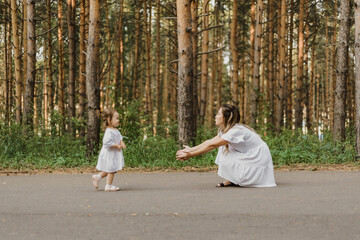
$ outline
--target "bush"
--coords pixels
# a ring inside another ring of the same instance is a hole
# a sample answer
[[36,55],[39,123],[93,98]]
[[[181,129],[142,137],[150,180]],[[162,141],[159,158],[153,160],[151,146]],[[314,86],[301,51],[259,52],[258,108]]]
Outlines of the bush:
[[[85,158],[86,147],[84,143],[84,139],[71,137],[67,135],[59,136],[55,135],[51,136],[39,136],[35,135],[28,139],[23,136],[23,130],[21,126],[15,125],[9,127],[0,124],[0,169],[9,168],[15,169],[50,168],[95,167],[98,154],[90,159]],[[288,165],[303,163],[308,164],[337,164],[353,162],[356,156],[355,145],[355,137],[354,130],[348,128],[347,139],[344,143],[334,141],[329,132],[325,133],[322,141],[317,135],[305,135],[300,132],[293,132],[289,130],[285,130],[277,136],[273,135],[262,136],[265,142],[269,145],[275,166]],[[187,166],[198,167],[209,167],[214,166],[217,151],[213,151],[204,155],[193,158],[186,162],[176,161],[177,142],[175,137],[171,133],[167,138],[162,136],[144,138],[143,134],[137,127],[137,117],[132,113],[124,113],[125,117],[124,123],[128,123],[124,129],[121,129],[127,148],[124,153],[126,167],[137,168],[179,168]],[[196,145],[216,135],[216,129],[208,130],[205,128],[200,128],[197,134]],[[125,133],[133,135],[128,137]],[[129,127],[130,123],[135,124]]]

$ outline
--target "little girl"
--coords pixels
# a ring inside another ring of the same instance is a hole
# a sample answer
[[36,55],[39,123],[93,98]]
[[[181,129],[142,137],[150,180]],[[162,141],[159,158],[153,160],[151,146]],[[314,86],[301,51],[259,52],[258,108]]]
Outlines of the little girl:
[[96,168],[100,173],[96,175],[92,175],[92,181],[95,188],[97,189],[99,185],[100,180],[106,176],[107,176],[105,191],[120,191],[119,187],[113,186],[112,184],[114,175],[117,171],[122,169],[124,165],[124,159],[123,154],[121,150],[127,148],[122,140],[123,138],[120,132],[115,128],[119,126],[119,114],[114,108],[109,108],[103,111],[103,119],[105,127],[105,133],[103,139],[103,145],[98,158],[98,162]]

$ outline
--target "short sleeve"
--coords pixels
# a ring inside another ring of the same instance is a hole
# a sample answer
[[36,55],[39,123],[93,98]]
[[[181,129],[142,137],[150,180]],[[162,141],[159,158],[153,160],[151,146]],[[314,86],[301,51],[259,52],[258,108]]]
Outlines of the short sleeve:
[[226,133],[221,135],[221,139],[222,138],[230,143],[238,143],[243,142],[245,141],[246,133],[242,127],[233,127]]
[[107,148],[111,148],[110,147],[117,144],[116,142],[115,144],[115,139],[113,135],[112,131],[106,130],[103,138],[103,146]]

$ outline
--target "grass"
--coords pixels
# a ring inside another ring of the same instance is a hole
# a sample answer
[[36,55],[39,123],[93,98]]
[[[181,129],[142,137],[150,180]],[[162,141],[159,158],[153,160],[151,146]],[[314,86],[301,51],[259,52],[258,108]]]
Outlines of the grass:
[[[23,136],[21,127],[15,125],[11,128],[0,126],[0,170],[9,169],[16,169],[20,170],[27,169],[84,168],[94,168],[97,160],[97,155],[88,160],[85,156],[85,144],[83,139],[75,139],[67,135],[61,136],[35,136],[28,139]],[[286,130],[278,136],[271,135],[261,136],[270,147],[275,167],[288,166],[296,164],[318,165],[331,164],[347,164],[351,163],[358,164],[355,160],[356,155],[354,130],[348,129],[346,141],[342,143],[333,141],[330,133],[326,133],[323,140],[319,140],[318,135],[305,135]],[[124,152],[126,167],[130,168],[151,169],[182,169],[188,167],[213,169],[217,151],[213,151],[207,154],[191,159],[187,162],[177,161],[175,157],[177,149],[177,141],[172,137],[165,138],[157,135],[157,137],[150,137],[144,140],[139,137],[133,139],[125,138],[127,148]],[[197,134],[196,144],[201,142],[215,135],[217,130],[208,130],[201,128]]]

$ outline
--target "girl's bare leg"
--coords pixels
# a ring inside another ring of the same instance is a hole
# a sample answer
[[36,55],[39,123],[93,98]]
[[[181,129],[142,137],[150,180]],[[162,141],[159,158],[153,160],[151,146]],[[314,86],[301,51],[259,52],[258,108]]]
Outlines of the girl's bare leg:
[[107,176],[109,174],[105,172],[102,172],[99,174],[101,178],[103,178]]
[[108,185],[112,185],[113,180],[114,176],[114,173],[107,173],[107,179],[106,184]]

